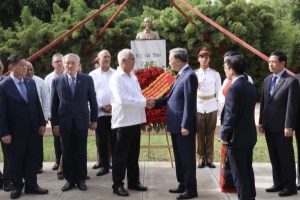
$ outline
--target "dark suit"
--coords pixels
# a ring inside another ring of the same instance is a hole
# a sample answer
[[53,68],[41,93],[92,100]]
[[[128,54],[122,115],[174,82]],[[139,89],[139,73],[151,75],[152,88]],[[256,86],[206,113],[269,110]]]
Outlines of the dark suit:
[[[167,104],[167,131],[171,133],[171,135],[175,160],[177,181],[179,182],[179,188],[192,192],[197,191],[196,170],[196,161],[195,157],[196,151],[195,142],[195,138],[197,126],[197,118],[196,97],[197,93],[198,83],[197,77],[193,70],[189,66],[182,71],[182,72],[175,82],[171,90],[169,95],[156,100],[156,108]],[[184,136],[180,133],[182,128],[188,129],[190,135]]]
[[265,135],[272,167],[274,184],[294,191],[296,187],[295,180],[296,180],[294,152],[293,145],[293,137],[284,137],[284,128],[290,128],[295,130],[296,126],[296,122],[299,100],[299,84],[295,78],[291,76],[285,71],[277,83],[273,94],[270,97],[269,90],[272,78],[272,74],[265,78],[263,83],[261,100],[259,124],[261,124],[265,130]]
[[[4,163],[3,170],[3,182],[4,184],[8,184],[10,181],[9,175],[10,173],[10,169],[9,165],[10,165],[9,153],[10,145],[8,144],[3,143],[1,139],[0,140],[1,140],[1,144],[3,155],[3,165]],[[1,75],[0,76],[0,81],[4,80],[5,77]],[[1,175],[0,177],[2,177],[2,174],[0,174]],[[0,185],[1,187],[1,182]]]
[[254,113],[256,101],[256,88],[243,76],[236,79],[228,91],[221,117],[222,128],[221,133],[221,140],[229,143],[226,146],[235,185],[237,189],[239,200],[245,200],[254,199],[256,195],[255,187],[254,174],[252,166],[253,152],[254,145],[256,144],[257,139],[257,135],[254,117]]
[[[297,148],[298,164],[298,171],[297,169],[298,177],[298,184],[300,184],[300,107],[299,105],[297,120],[296,124],[297,124],[295,131],[296,137]],[[295,76],[299,83],[300,85],[300,74],[296,74]],[[300,102],[300,99],[299,100]]]
[[27,91],[28,102],[27,103],[21,95],[11,76],[0,82],[0,137],[11,135],[12,139],[10,146],[10,160],[11,178],[14,188],[20,189],[24,186],[22,178],[25,179],[26,188],[33,188],[37,187],[37,182],[38,160],[37,148],[40,140],[39,127],[45,126],[45,120],[38,96],[35,81],[26,77],[23,78]]
[[[61,135],[63,151],[63,157],[64,175],[67,181],[76,182],[85,180],[87,173],[87,141],[89,122],[97,122],[97,104],[93,81],[91,77],[82,73],[77,73],[75,93],[73,97],[66,72],[64,75],[55,78],[52,83],[51,97],[52,101],[51,109],[52,125],[55,126],[59,126]],[[90,111],[88,110],[90,105]]]

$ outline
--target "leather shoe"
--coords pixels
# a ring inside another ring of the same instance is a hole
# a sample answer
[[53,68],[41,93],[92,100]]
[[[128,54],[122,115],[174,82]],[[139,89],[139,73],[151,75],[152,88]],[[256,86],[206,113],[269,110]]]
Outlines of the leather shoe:
[[147,187],[142,185],[141,183],[138,183],[134,185],[128,185],[128,189],[130,189],[140,191],[147,191]]
[[202,162],[198,164],[198,168],[204,168],[206,166],[205,162]]
[[77,184],[77,186],[80,190],[85,191],[87,190],[87,186],[84,181],[79,181]]
[[43,172],[43,168],[40,168],[37,173],[38,174],[42,174]]
[[96,176],[102,176],[109,173],[109,169],[102,167],[101,166],[99,170],[96,174]]
[[75,183],[71,182],[68,181],[62,188],[62,191],[68,191],[74,188],[75,187]]
[[25,193],[28,194],[48,194],[48,190],[46,189],[41,188],[38,186],[37,186],[33,188],[26,188],[25,186]]
[[189,199],[193,198],[198,197],[198,195],[197,191],[192,191],[194,192],[189,191],[185,191],[185,192],[181,194],[178,196],[177,195],[177,199]]
[[296,188],[298,189],[296,190],[300,190],[300,183],[298,184],[297,184]]
[[211,163],[207,163],[206,165],[210,168],[216,168],[215,164]]
[[268,188],[266,188],[266,192],[278,192],[284,189],[283,188],[283,187],[279,185],[273,185],[272,187]]
[[169,193],[183,193],[186,191],[182,188],[178,187],[179,188],[175,188],[169,189]]
[[22,190],[20,189],[12,189],[11,194],[10,195],[11,199],[16,199],[20,197],[22,193]]
[[101,163],[97,163],[91,168],[93,169],[97,169],[101,167],[100,164]]
[[57,162],[55,162],[54,167],[53,165],[52,170],[57,170],[59,167],[59,163]]
[[114,193],[120,196],[129,196],[129,193],[125,190],[123,186],[119,186],[118,188],[114,189],[113,188],[113,193]]
[[297,194],[297,190],[295,188],[294,190],[288,189],[284,188],[286,189],[284,189],[281,191],[280,191],[278,195],[281,197],[290,196],[296,194]]
[[10,182],[6,182],[8,183],[4,183],[3,186],[4,191],[6,191],[7,192],[12,190],[12,183]]

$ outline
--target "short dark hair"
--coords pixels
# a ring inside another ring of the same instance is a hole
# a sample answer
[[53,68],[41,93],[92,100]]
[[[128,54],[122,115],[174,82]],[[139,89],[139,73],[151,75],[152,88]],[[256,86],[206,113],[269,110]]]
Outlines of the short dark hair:
[[12,56],[8,57],[7,62],[8,60],[8,64],[15,64],[19,62],[20,60],[25,59],[25,57],[21,55],[10,55]]
[[225,62],[223,63],[227,63],[228,67],[235,71],[236,74],[239,75],[240,75],[245,73],[246,65],[246,58],[245,60],[244,56],[240,55],[234,55],[230,56],[227,56]]
[[238,55],[242,55],[240,52],[236,51],[228,51],[224,54],[223,58],[230,56]]
[[287,57],[285,53],[281,51],[275,51],[273,52],[272,52],[270,56],[276,56],[280,62],[285,61],[286,64],[287,60]]

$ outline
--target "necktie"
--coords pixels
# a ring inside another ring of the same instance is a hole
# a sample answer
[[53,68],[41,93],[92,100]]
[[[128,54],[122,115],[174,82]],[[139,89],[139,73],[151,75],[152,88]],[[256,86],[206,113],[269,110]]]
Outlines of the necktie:
[[274,95],[273,94],[276,84],[277,76],[274,76],[271,82],[270,87],[270,95]]
[[27,102],[27,93],[26,88],[24,82],[20,80],[18,83],[20,87],[20,92],[25,101]]
[[74,96],[76,84],[75,83],[75,77],[71,77],[72,81],[71,79],[70,87],[72,92],[73,97]]

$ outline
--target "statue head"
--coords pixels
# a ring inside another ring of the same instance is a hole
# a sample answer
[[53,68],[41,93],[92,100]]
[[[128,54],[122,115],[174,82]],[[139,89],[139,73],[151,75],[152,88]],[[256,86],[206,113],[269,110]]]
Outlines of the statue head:
[[144,27],[147,29],[151,29],[152,25],[152,21],[150,17],[146,17],[143,22],[144,22]]

